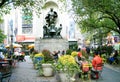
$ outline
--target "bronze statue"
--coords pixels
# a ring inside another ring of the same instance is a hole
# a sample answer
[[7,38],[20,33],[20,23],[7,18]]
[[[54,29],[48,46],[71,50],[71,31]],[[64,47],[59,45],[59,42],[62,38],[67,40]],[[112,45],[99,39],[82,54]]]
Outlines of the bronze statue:
[[60,35],[62,28],[62,24],[59,25],[61,26],[57,29],[56,34],[57,38],[62,38],[62,36]]
[[51,24],[55,24],[56,20],[58,16],[56,11],[55,10],[54,12],[52,7],[45,18],[46,20],[46,21],[48,24],[49,27]]
[[58,37],[62,38],[60,34],[62,29],[62,25],[61,23],[59,28],[55,27],[56,23],[56,20],[58,16],[56,11],[52,10],[54,9],[52,7],[45,18],[46,22],[46,25],[43,26],[43,31],[44,29],[43,33],[43,37],[46,38],[54,38]]
[[49,34],[48,31],[48,24],[47,24],[43,26],[43,36],[45,37]]

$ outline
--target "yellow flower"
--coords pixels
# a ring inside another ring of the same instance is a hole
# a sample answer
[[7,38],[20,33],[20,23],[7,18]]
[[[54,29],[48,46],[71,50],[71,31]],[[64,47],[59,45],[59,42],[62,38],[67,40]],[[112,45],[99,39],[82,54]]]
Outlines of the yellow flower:
[[62,63],[63,65],[68,64],[76,64],[74,57],[70,55],[63,55],[65,56],[61,56],[58,61]]
[[77,56],[78,52],[74,51],[70,54],[74,57]]
[[38,53],[37,55],[36,53],[34,57],[43,57],[45,56],[41,53]]
[[56,70],[65,72],[70,74],[71,75],[79,71],[80,71],[80,69],[77,63],[76,62],[74,57],[70,55],[65,55],[61,56],[58,60],[58,61],[55,65]]

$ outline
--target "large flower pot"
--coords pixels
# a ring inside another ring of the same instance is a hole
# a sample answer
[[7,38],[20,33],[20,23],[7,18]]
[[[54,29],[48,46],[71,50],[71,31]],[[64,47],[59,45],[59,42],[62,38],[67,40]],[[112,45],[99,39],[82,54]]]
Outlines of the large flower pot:
[[53,75],[53,71],[52,64],[42,64],[43,74],[45,76],[52,76]]
[[70,77],[67,73],[63,72],[60,72],[59,74],[60,80],[60,82],[75,82],[75,80],[74,76],[72,77]]
[[59,73],[60,81],[61,82],[69,82],[69,78],[67,73],[61,72]]

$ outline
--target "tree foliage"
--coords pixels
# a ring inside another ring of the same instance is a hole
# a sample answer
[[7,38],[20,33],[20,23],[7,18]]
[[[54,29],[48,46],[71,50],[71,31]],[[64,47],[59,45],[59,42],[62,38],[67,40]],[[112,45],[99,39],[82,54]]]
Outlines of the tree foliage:
[[109,31],[114,31],[120,34],[120,11],[119,13],[120,9],[120,0],[72,0],[72,6],[74,7],[72,7],[75,12],[75,13],[78,17],[82,18],[82,19],[78,21],[80,25],[82,25],[82,27],[81,27],[82,31],[87,32],[85,31],[89,31],[93,32],[93,30],[97,29],[101,29],[105,32],[107,33]]
[[5,37],[6,37],[0,29],[0,43],[2,43]]
[[0,5],[0,9],[5,12],[1,12],[0,10],[0,13],[5,14],[9,13],[9,12],[12,8],[16,8],[20,7],[21,8],[28,9],[28,11],[26,10],[24,11],[30,13],[32,12],[28,12],[30,11],[34,12],[32,11],[36,12],[37,16],[38,15],[42,12],[41,11],[44,1],[47,1],[45,0],[1,0]]

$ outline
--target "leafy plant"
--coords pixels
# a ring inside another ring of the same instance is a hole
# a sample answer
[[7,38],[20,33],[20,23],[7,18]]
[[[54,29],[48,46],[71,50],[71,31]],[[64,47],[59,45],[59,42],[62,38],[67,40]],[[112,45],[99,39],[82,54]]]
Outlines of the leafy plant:
[[64,55],[59,58],[57,63],[53,65],[57,71],[61,72],[65,72],[70,76],[71,76],[75,73],[79,72],[80,70],[80,69],[73,56],[69,55]]
[[73,52],[72,51],[71,49],[67,49],[66,52],[67,55],[69,55]]
[[83,50],[81,50],[83,56],[87,59],[88,59],[88,54]]
[[44,61],[44,55],[41,53],[36,53],[33,58],[33,62],[35,69],[38,69]]
[[45,49],[41,51],[43,52],[42,53],[44,56],[44,62],[47,63],[53,63],[53,58],[50,51],[46,49]]
[[6,39],[6,34],[5,36],[0,28],[0,43],[2,43],[4,39],[5,37]]

